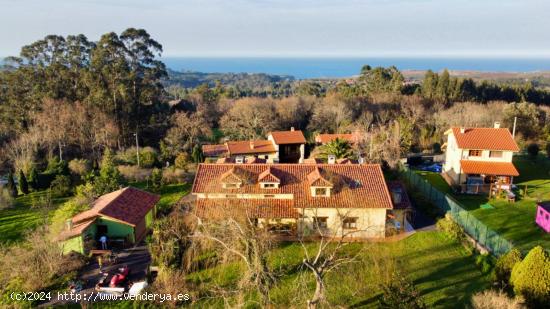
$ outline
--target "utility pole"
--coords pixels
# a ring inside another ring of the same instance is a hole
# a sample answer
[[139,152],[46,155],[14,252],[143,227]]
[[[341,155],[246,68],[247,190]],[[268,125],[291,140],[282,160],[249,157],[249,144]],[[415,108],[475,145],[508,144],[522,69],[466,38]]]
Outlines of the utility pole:
[[513,138],[515,138],[516,124],[517,120],[517,116],[514,117],[513,129],[512,134]]
[[139,168],[140,166],[140,161],[139,150],[138,133],[136,129],[136,133],[134,133],[136,144],[137,160],[137,164]]

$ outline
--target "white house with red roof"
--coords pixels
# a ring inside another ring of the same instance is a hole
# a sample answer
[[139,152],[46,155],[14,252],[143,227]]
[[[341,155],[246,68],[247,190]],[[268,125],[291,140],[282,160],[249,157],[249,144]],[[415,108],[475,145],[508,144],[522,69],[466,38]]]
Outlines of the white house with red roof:
[[380,167],[376,164],[248,164],[199,164],[191,193],[197,197],[195,211],[198,217],[207,220],[222,220],[241,214],[260,225],[267,227],[275,232],[285,231],[291,233],[308,231],[312,233],[320,232],[333,236],[344,235],[351,238],[378,238],[386,236],[388,224],[394,224],[397,218],[404,218],[403,213],[411,209],[404,203],[394,203]]
[[442,172],[445,179],[452,185],[466,185],[465,189],[469,190],[475,186],[486,187],[493,185],[497,185],[503,189],[508,189],[513,182],[513,177],[520,175],[512,162],[513,154],[519,151],[519,148],[510,132],[507,128],[501,128],[500,123],[496,122],[493,128],[476,128],[454,127],[445,132],[447,136],[445,159]]

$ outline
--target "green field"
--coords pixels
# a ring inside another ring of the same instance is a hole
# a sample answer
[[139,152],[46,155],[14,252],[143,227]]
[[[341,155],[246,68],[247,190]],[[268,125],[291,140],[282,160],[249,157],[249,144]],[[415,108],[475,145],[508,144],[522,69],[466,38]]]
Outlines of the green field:
[[16,198],[15,204],[13,208],[9,209],[0,210],[0,244],[6,244],[22,240],[27,232],[47,222],[52,212],[56,207],[65,202],[69,198],[60,198],[52,197],[50,205],[44,205],[48,199],[47,191],[42,191],[38,192],[33,192],[27,195],[22,195]]
[[[48,222],[50,216],[57,207],[70,198],[51,198],[51,204],[47,207],[41,206],[47,198],[47,190],[43,191],[35,192],[17,197],[14,208],[8,209],[0,210],[0,244],[7,244],[22,240],[27,232],[35,228]],[[179,200],[183,196],[189,193],[190,189],[190,184],[170,184],[162,186],[159,193],[161,198],[158,204],[158,209],[163,210]],[[133,186],[148,190],[145,183],[132,183]]]
[[[490,283],[488,276],[482,274],[475,264],[475,258],[467,253],[466,249],[460,244],[448,239],[442,232],[427,231],[414,234],[408,238],[395,243],[350,243],[345,253],[356,252],[362,248],[358,261],[327,275],[326,282],[328,306],[321,306],[329,308],[339,307],[348,308],[377,308],[381,294],[380,285],[382,281],[377,265],[395,262],[408,279],[413,281],[429,308],[464,308],[468,306],[472,295],[489,287]],[[303,257],[302,247],[297,243],[283,243],[270,254],[269,261],[270,267],[276,274],[277,282],[270,292],[271,300],[275,308],[288,308],[305,307],[307,297],[312,295],[315,287],[313,279],[301,264]],[[219,298],[212,297],[211,291],[221,287],[232,289],[237,288],[239,279],[244,267],[236,262],[216,266],[212,268],[191,273],[187,276],[187,280],[200,296],[192,306],[198,308],[224,308],[224,302]],[[91,308],[153,308],[142,303],[128,301],[108,304],[94,304]],[[246,295],[247,302],[245,308],[259,308],[257,295]],[[229,305],[235,305],[235,299],[229,296]],[[317,243],[312,243],[308,247],[313,250]]]
[[[516,192],[516,203],[511,203],[503,199],[494,199],[488,200],[487,196],[461,195],[453,195],[464,207],[491,229],[500,234],[522,250],[527,251],[538,244],[550,250],[550,234],[546,233],[535,224],[536,200],[550,200],[550,159],[540,156],[535,160],[525,156],[515,156],[514,162],[521,176],[515,178],[514,183],[520,188]],[[443,192],[452,194],[450,188],[439,174],[427,172],[418,172],[421,176],[428,180],[433,186]],[[482,209],[478,207],[488,202],[496,209]],[[527,186],[527,195],[522,194]]]
[[[401,272],[414,282],[430,308],[465,307],[473,294],[487,287],[489,283],[488,278],[482,274],[475,265],[474,258],[467,253],[463,246],[445,237],[443,233],[434,231],[417,233],[406,239],[393,243],[355,243],[348,246],[347,251],[353,252],[364,246],[358,262],[350,264],[336,272],[330,273],[326,278],[328,300],[332,306],[339,306],[355,308],[362,307],[373,308],[377,306],[380,295],[381,272],[377,271],[376,264],[390,264],[393,260]],[[271,290],[272,300],[277,307],[305,306],[307,296],[313,295],[314,283],[312,276],[306,275],[305,295],[298,290],[303,250],[298,243],[287,243],[272,251],[270,259],[271,268],[281,273],[279,283]],[[237,281],[241,270],[237,264],[219,266],[216,268],[190,274],[189,278],[192,282],[201,284],[201,289],[208,290],[216,285],[233,286]],[[213,300],[205,301],[200,306],[221,305]],[[314,250],[317,244],[310,244],[310,249]]]

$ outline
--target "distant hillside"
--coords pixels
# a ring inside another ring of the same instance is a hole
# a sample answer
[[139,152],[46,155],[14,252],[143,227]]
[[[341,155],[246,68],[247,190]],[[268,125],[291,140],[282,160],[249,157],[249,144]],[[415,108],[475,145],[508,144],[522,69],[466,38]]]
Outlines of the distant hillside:
[[177,85],[187,88],[193,88],[206,83],[213,87],[218,82],[224,85],[230,85],[242,88],[249,89],[269,87],[276,83],[287,82],[291,82],[295,80],[294,76],[284,75],[272,75],[261,73],[207,73],[186,71],[184,72],[180,72],[168,70],[169,79],[164,82],[166,86]]

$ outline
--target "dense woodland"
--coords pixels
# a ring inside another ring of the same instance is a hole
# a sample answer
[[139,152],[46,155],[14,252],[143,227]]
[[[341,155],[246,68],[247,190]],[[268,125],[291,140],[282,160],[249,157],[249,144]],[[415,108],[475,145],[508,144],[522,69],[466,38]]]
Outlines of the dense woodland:
[[365,66],[361,68],[359,77],[340,80],[297,80],[287,77],[254,74],[206,75],[169,72],[160,60],[162,46],[144,30],[130,28],[121,33],[106,33],[97,41],[90,40],[83,35],[51,36],[22,47],[19,57],[8,57],[0,74],[0,135],[1,157],[4,168],[28,171],[33,166],[43,167],[48,159],[57,156],[61,160],[85,158],[97,163],[106,147],[119,151],[136,144],[136,134],[140,146],[150,146],[160,151],[159,163],[172,162],[180,152],[191,154],[194,147],[202,143],[219,142],[222,138],[243,139],[263,138],[271,130],[283,130],[293,127],[304,130],[309,137],[318,132],[343,132],[362,131],[364,138],[360,151],[368,154],[371,161],[391,163],[408,152],[430,151],[443,141],[443,133],[450,125],[491,126],[493,121],[501,121],[505,127],[511,127],[514,117],[518,117],[517,133],[521,143],[537,142],[544,146],[550,137],[550,93],[531,84],[500,84],[453,77],[446,71],[439,73],[428,71],[421,83],[405,81],[402,73],[394,67],[386,68]]

